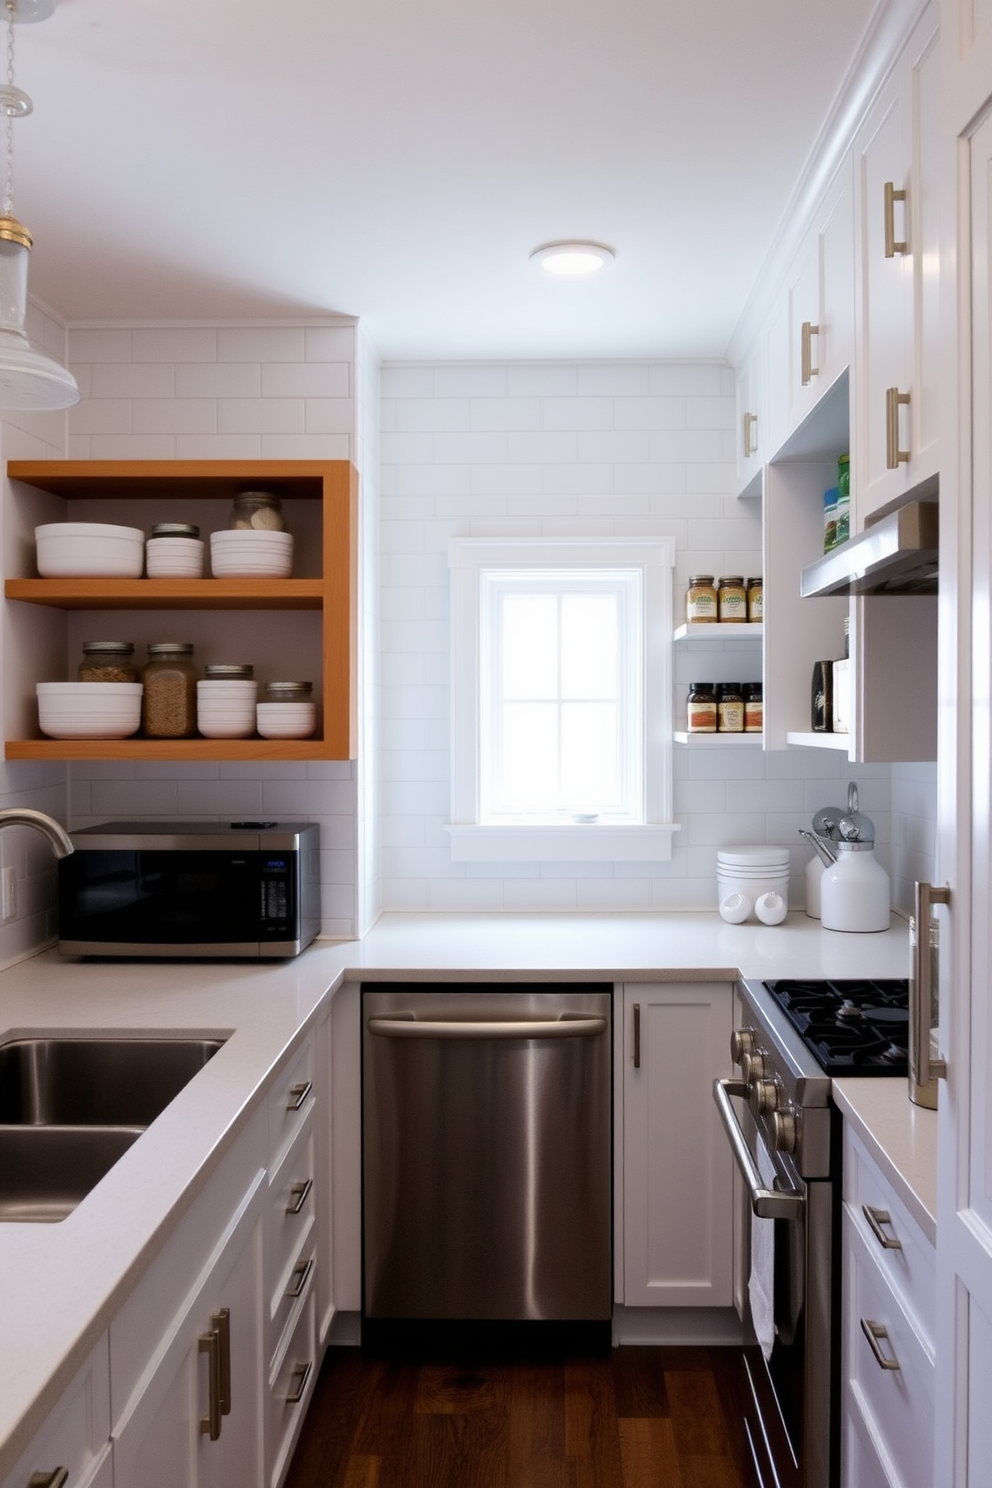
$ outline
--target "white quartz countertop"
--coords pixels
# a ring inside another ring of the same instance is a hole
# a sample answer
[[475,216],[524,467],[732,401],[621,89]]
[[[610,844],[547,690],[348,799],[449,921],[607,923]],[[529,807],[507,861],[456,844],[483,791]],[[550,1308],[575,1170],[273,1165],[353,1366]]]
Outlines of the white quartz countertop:
[[727,925],[714,912],[582,916],[383,916],[362,941],[316,944],[292,961],[270,963],[159,963],[67,961],[51,950],[0,972],[0,1037],[39,1032],[221,1034],[228,1040],[219,1052],[67,1219],[58,1224],[0,1223],[0,1478],[9,1470],[120,1304],[209,1175],[270,1073],[344,978],[477,978],[730,979],[738,976],[904,976],[908,965],[908,926],[894,917],[889,932],[863,935],[832,933],[799,913],[777,927]]
[[833,1080],[832,1091],[837,1104],[930,1241],[936,1245],[937,1225],[937,1112],[918,1107],[909,1100],[906,1080],[842,1078]]

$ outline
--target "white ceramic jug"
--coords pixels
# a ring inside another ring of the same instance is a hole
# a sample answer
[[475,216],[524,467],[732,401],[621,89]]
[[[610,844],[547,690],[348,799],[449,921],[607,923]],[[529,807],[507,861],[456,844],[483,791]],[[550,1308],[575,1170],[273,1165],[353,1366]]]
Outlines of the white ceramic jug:
[[822,928],[847,932],[876,932],[888,929],[890,921],[890,877],[875,857],[873,843],[854,841],[840,841],[833,845],[837,854],[836,862],[824,868],[820,886],[820,907]]

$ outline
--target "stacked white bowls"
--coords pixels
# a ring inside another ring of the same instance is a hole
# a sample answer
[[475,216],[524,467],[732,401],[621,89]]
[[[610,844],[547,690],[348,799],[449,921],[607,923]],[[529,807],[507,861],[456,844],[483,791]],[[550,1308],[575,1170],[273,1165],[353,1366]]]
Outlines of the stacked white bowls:
[[197,682],[197,727],[200,734],[208,738],[238,738],[249,737],[255,732],[257,684],[252,675],[252,668],[246,664],[218,665],[206,667],[206,676]]
[[146,573],[149,578],[166,577],[200,578],[203,573],[205,545],[199,537],[199,528],[193,524],[177,523],[159,523],[154,526],[146,545]]
[[316,705],[311,701],[297,702],[259,702],[256,709],[257,731],[264,739],[299,739],[311,737],[315,733],[317,720]]
[[40,577],[141,577],[144,565],[145,538],[143,530],[114,524],[86,522],[66,522],[40,525],[35,528],[37,566]]
[[211,570],[215,577],[288,577],[292,574],[293,546],[293,535],[282,531],[227,529],[210,533]]
[[36,684],[40,730],[47,736],[60,739],[114,739],[130,737],[138,730],[141,719],[142,684],[121,682],[77,682],[41,682]]
[[717,849],[717,897],[721,915],[732,924],[756,917],[767,923],[778,923],[787,913],[790,871],[790,851],[788,847],[761,845],[745,845]]

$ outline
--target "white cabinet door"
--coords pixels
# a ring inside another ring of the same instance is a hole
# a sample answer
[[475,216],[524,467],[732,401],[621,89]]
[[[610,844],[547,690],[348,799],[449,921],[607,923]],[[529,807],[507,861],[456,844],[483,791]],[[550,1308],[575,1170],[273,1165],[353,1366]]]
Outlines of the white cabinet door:
[[736,382],[737,402],[736,449],[737,479],[737,494],[752,494],[751,486],[759,475],[765,459],[769,432],[766,423],[766,409],[767,397],[765,383],[766,364],[765,339],[763,334],[738,371]]
[[34,1474],[50,1475],[61,1469],[68,1471],[68,1488],[111,1488],[111,1464],[108,1338],[104,1334],[11,1472],[3,1479],[0,1488],[27,1488]]
[[823,200],[792,267],[788,284],[789,359],[788,382],[788,422],[790,431],[799,426],[850,363],[854,348],[853,206],[850,157],[846,157]]
[[868,115],[855,143],[858,298],[858,380],[852,500],[854,527],[861,531],[868,516],[933,478],[937,472],[939,392],[936,347],[939,333],[939,169],[933,146],[939,135],[939,85],[936,7],[931,7],[918,25],[897,66]]
[[623,1301],[626,1306],[726,1307],[732,1304],[734,1206],[732,1160],[711,1093],[715,1077],[731,1073],[729,1046],[732,1027],[733,988],[731,984],[626,984],[623,999]]
[[259,1173],[243,1198],[202,1283],[176,1317],[139,1392],[114,1432],[114,1488],[264,1488],[263,1446],[264,1396],[262,1265],[264,1174]]

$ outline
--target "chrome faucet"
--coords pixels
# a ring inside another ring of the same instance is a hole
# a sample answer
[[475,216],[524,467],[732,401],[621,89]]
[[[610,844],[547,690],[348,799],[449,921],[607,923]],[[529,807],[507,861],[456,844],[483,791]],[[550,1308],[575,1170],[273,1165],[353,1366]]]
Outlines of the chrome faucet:
[[0,808],[0,828],[11,825],[17,825],[33,827],[42,832],[48,839],[57,858],[62,858],[72,853],[74,848],[70,838],[65,830],[55,819],[40,811],[32,808]]

